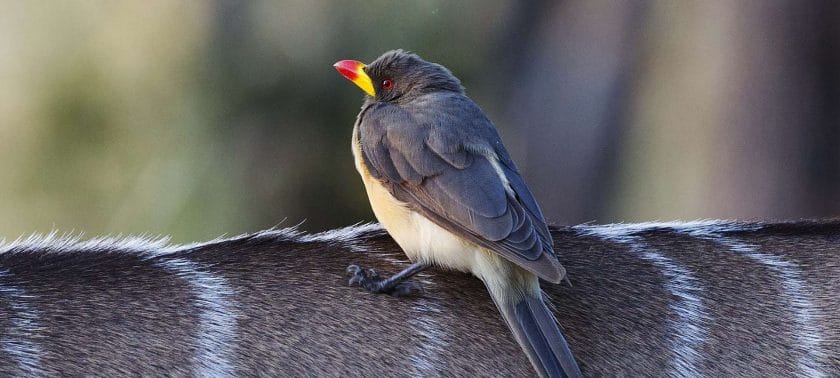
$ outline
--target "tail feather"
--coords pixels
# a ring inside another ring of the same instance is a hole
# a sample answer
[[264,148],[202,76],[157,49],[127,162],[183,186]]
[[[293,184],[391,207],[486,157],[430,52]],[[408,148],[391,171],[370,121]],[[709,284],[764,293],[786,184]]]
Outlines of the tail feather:
[[581,374],[567,343],[558,326],[553,315],[546,305],[542,298],[527,295],[512,303],[505,304],[509,301],[496,300],[496,304],[520,345],[539,374],[545,377],[580,377]]

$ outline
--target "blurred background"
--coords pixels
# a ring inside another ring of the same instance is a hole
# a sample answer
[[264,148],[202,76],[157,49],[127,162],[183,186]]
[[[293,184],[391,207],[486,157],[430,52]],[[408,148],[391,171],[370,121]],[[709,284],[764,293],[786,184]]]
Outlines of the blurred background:
[[562,1],[530,2],[494,0],[402,2],[384,1],[30,1],[0,1],[0,238],[57,229],[96,234],[166,234],[180,243],[298,223],[311,232],[373,219],[349,149],[352,125],[362,101],[362,92],[335,72],[331,64],[340,59],[372,60],[387,49],[404,48],[450,68],[495,123],[550,221],[560,224],[710,218],[787,219],[840,216],[840,3],[833,1]]

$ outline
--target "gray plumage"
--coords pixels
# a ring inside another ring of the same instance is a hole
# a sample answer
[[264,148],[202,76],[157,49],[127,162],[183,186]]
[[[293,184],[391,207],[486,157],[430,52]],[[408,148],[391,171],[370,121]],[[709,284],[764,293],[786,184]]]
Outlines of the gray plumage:
[[[415,55],[396,50],[383,55],[365,69],[376,87],[377,98],[368,98],[359,117],[360,142],[365,163],[371,174],[385,185],[393,196],[445,229],[499,254],[505,258],[551,282],[560,282],[565,272],[557,260],[543,214],[503,145],[495,127],[475,103],[465,95],[459,81],[442,66],[424,61]],[[393,79],[394,87],[387,91],[380,85],[384,78]]]
[[[350,79],[369,79],[374,89],[359,85],[371,96],[367,97],[354,129],[354,153],[374,211],[387,230],[418,264],[432,263],[473,273],[485,282],[497,307],[538,374],[547,377],[579,377],[580,372],[569,348],[541,295],[538,277],[558,284],[566,273],[554,252],[553,245],[543,214],[504,147],[494,126],[477,105],[466,96],[459,81],[443,66],[425,61],[415,55],[398,50],[386,53],[366,67],[348,60],[337,63],[340,72],[344,71]],[[381,292],[380,286],[389,288],[399,281],[391,278],[381,285],[362,275],[357,277],[359,269],[355,266],[350,269],[355,273],[350,283],[362,282],[375,292]],[[418,236],[449,241],[437,243],[425,242]],[[354,73],[354,67],[364,67],[365,74]],[[433,224],[414,220],[417,214]],[[396,276],[407,277],[412,273],[404,271]]]

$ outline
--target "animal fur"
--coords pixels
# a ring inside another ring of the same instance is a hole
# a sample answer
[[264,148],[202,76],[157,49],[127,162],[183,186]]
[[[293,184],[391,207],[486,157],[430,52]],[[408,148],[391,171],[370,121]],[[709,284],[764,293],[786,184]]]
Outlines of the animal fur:
[[[344,268],[354,262],[391,274],[409,265],[401,251],[378,225],[362,225],[316,234],[303,234],[292,229],[274,230],[187,246],[170,246],[167,241],[136,238],[81,240],[53,235],[16,240],[0,247],[0,376],[123,375],[415,376],[533,376],[530,364],[505,325],[481,282],[469,274],[431,270],[414,277],[426,287],[422,297],[400,299],[370,294],[347,286]],[[572,284],[542,285],[555,307],[555,314],[585,376],[838,376],[840,365],[840,221],[773,223],[704,222],[586,225],[552,229],[557,252]]]

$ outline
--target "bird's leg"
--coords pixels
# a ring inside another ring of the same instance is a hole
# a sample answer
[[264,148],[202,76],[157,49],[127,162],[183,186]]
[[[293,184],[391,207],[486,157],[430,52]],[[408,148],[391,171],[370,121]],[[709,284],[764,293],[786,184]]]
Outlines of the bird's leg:
[[356,265],[349,265],[346,270],[352,276],[348,283],[352,286],[360,286],[372,293],[383,293],[395,296],[405,296],[420,293],[422,289],[419,284],[405,280],[427,268],[427,265],[420,263],[414,263],[407,268],[396,274],[388,278],[381,278],[375,270],[362,268]]

